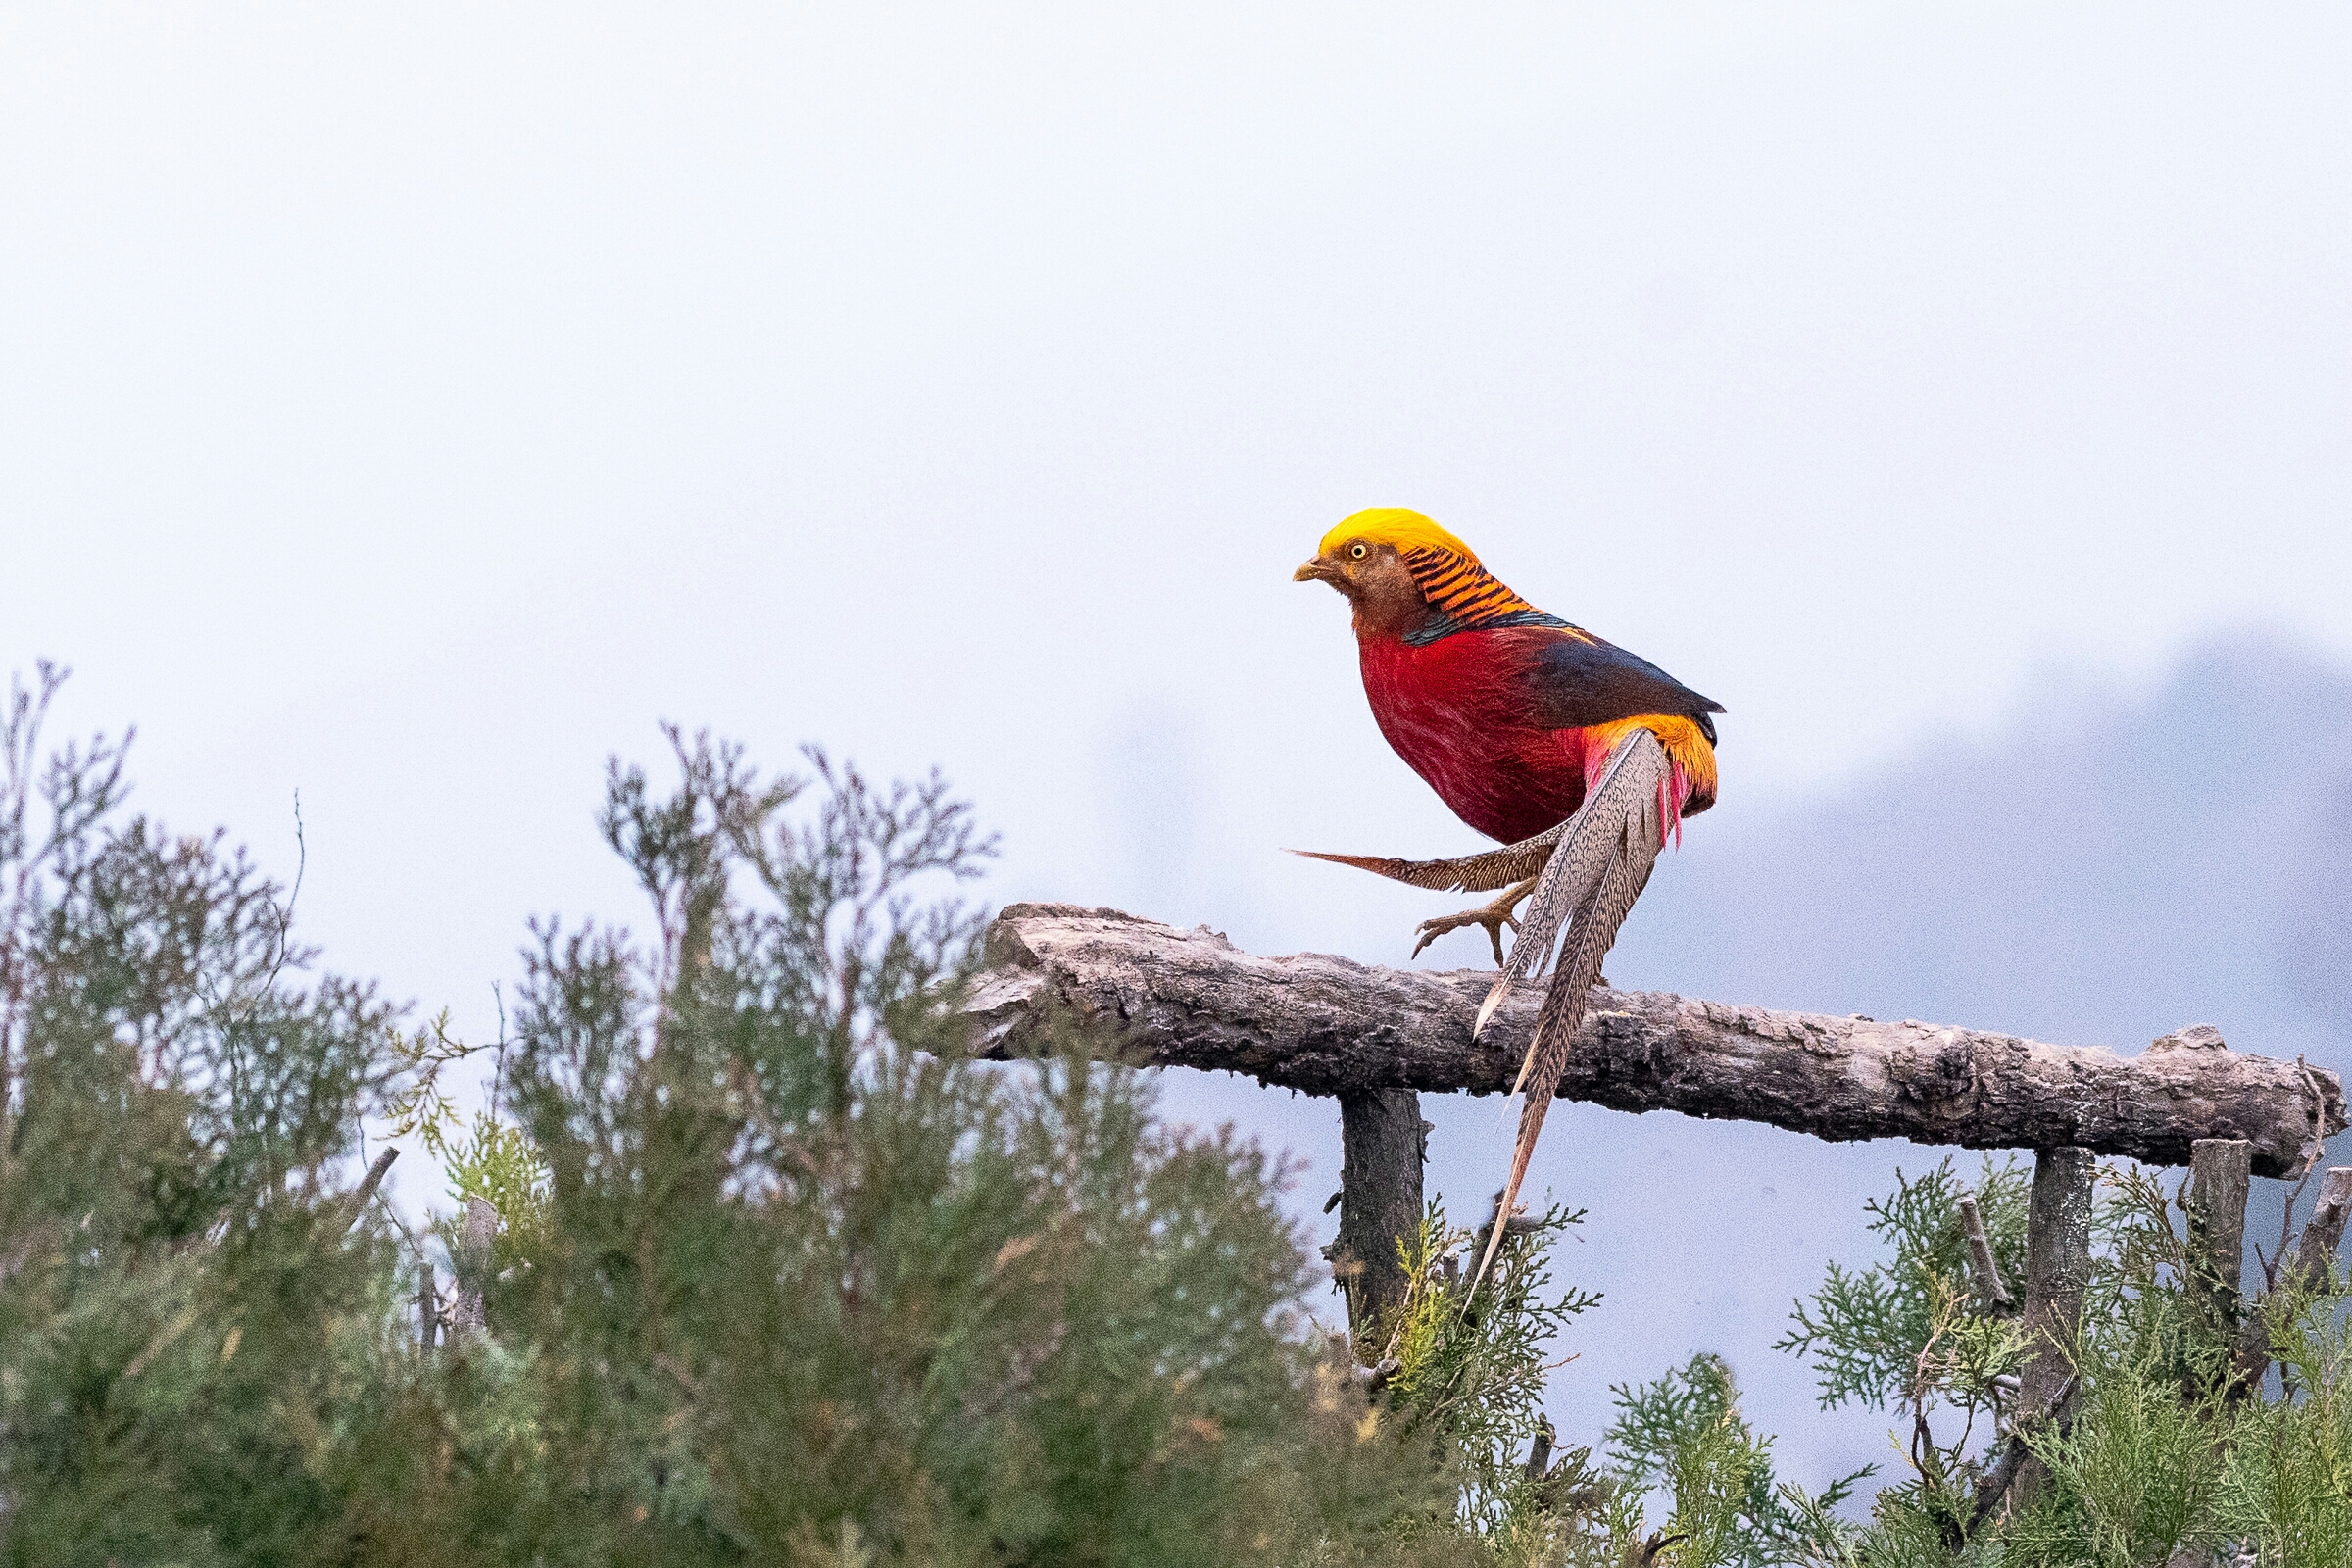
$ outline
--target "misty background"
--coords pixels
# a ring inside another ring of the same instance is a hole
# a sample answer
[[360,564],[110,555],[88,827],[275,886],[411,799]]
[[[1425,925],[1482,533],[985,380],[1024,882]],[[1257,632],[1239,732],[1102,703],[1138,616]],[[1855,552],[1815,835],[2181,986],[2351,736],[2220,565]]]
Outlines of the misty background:
[[[1364,707],[1340,601],[1288,575],[1335,520],[1364,505],[1413,505],[1467,538],[1506,582],[1725,702],[1722,803],[1660,866],[1608,966],[1616,982],[1822,1011],[1931,1018],[2135,1051],[2165,1029],[2210,1020],[2238,1048],[2352,1069],[2352,101],[2339,90],[2352,21],[2339,7],[563,7],[11,4],[0,16],[0,662],[71,662],[65,728],[138,726],[139,804],[184,829],[224,822],[291,877],[298,791],[309,858],[299,919],[327,959],[488,1039],[529,915],[644,917],[591,824],[606,755],[659,760],[662,717],[742,738],[772,767],[814,739],[883,774],[945,766],[1004,837],[986,899],[1062,898],[1217,928],[1247,947],[1403,962],[1413,923],[1452,903],[1281,855],[1282,846],[1438,856],[1476,844],[1381,742]],[[1533,1184],[1591,1211],[1562,1272],[1608,1297],[1574,1332],[1552,1410],[1573,1442],[1597,1436],[1613,1383],[1721,1350],[1796,1480],[1887,1454],[1881,1415],[1814,1412],[1808,1370],[1768,1348],[1829,1257],[1866,1254],[1860,1200],[1936,1152],[1564,1105],[1547,1128]],[[1339,1153],[1333,1107],[1229,1080],[1170,1074],[1167,1115],[1237,1122],[1303,1161],[1294,1205],[1320,1242]],[[1432,1099],[1434,1184],[1458,1214],[1484,1211],[1512,1125],[1498,1102]],[[422,1159],[401,1162],[402,1203],[446,1201]],[[1423,961],[1483,962],[1476,932]]]

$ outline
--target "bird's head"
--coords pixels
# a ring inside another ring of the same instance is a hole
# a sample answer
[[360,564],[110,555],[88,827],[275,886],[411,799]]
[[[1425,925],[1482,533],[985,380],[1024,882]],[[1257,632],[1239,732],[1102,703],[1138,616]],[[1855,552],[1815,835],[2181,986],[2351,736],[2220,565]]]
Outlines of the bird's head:
[[1443,573],[1444,584],[1486,576],[1470,547],[1419,513],[1404,509],[1375,508],[1353,514],[1324,536],[1316,555],[1294,571],[1294,581],[1325,581],[1350,601],[1358,637],[1402,636],[1420,629],[1433,613],[1433,573]]

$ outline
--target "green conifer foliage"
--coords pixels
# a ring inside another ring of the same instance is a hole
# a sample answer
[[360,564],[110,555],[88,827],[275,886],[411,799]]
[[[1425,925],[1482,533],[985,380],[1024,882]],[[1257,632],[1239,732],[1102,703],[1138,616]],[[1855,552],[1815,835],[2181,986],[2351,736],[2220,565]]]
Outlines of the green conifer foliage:
[[[1284,1167],[1233,1134],[1164,1125],[1135,1074],[1072,1059],[1004,1067],[965,1063],[949,1014],[981,922],[951,896],[990,850],[939,779],[882,787],[813,752],[802,775],[762,780],[734,749],[675,735],[676,787],[615,765],[602,825],[650,899],[651,926],[537,927],[490,1111],[461,1122],[443,1070],[478,1054],[437,1022],[412,1032],[368,988],[320,972],[291,935],[291,899],[216,839],[183,839],[126,812],[120,745],[39,751],[52,675],[9,710],[0,834],[7,1134],[0,1146],[0,1558],[13,1563],[1186,1563],[1446,1560],[1403,1528],[1450,1509],[1440,1467],[1385,1423],[1307,1319],[1305,1256],[1279,1205]],[[452,1199],[486,1202],[492,1246],[476,1255],[456,1213],[419,1238],[352,1190],[367,1119],[406,1127],[448,1166]],[[416,1330],[424,1264],[437,1276],[431,1348]]]
[[379,1228],[353,1225],[340,1181],[363,1116],[382,1107],[390,1011],[365,985],[314,971],[289,930],[289,897],[216,837],[182,837],[127,810],[122,744],[100,738],[44,753],[40,728],[63,674],[45,666],[35,687],[13,686],[0,739],[0,1067],[6,1087],[0,1152],[0,1524],[11,1562],[303,1562],[316,1557],[318,1520],[338,1510],[331,1461],[396,1349],[393,1251]]

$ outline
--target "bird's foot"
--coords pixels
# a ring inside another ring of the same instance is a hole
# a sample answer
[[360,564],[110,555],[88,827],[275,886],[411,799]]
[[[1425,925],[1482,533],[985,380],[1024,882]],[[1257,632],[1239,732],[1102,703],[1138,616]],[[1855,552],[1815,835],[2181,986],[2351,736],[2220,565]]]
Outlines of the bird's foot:
[[1438,937],[1472,926],[1481,927],[1489,934],[1498,968],[1505,962],[1502,932],[1505,925],[1516,931],[1518,927],[1517,907],[1536,888],[1538,877],[1530,877],[1507,889],[1490,903],[1454,914],[1422,921],[1417,928],[1418,939],[1412,955],[1417,957]]

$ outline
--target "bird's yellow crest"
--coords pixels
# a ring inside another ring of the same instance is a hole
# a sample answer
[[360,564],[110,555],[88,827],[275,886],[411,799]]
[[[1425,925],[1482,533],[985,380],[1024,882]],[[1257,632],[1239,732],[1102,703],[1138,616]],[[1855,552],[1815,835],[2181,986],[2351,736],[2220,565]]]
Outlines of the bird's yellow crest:
[[1379,508],[1357,512],[1327,533],[1319,547],[1319,558],[1331,556],[1352,539],[1393,546],[1435,615],[1429,623],[1406,637],[1407,642],[1425,644],[1462,630],[1537,624],[1562,630],[1581,641],[1591,642],[1590,636],[1563,619],[1541,611],[1488,572],[1468,545],[1420,513],[1401,508]]
[[1466,561],[1474,570],[1481,564],[1471,548],[1421,513],[1401,508],[1372,508],[1353,514],[1328,532],[1319,543],[1318,553],[1329,553],[1347,541],[1357,538],[1395,546],[1400,553],[1416,549],[1443,551]]

